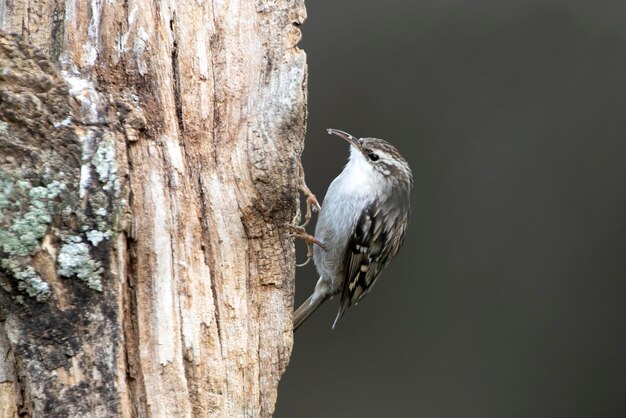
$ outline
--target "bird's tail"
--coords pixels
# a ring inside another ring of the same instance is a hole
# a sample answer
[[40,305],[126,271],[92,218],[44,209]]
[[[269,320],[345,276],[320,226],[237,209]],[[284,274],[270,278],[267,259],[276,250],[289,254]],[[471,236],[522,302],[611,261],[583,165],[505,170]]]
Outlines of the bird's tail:
[[314,293],[294,312],[294,330],[295,332],[309,316],[324,302],[326,298],[322,297]]

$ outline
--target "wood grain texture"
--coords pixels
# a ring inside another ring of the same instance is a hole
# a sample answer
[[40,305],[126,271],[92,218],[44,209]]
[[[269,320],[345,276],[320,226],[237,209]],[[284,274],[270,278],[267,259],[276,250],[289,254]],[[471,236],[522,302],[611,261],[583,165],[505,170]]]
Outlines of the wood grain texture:
[[[0,269],[3,332],[14,351],[12,389],[17,384],[31,395],[16,408],[25,413],[44,416],[88,415],[93,416],[272,416],[279,380],[289,360],[292,344],[294,249],[284,225],[298,216],[299,157],[302,151],[306,116],[306,56],[297,46],[305,13],[303,1],[66,1],[39,1],[36,10],[26,1],[0,0],[1,29],[23,35],[24,43],[37,45],[43,52],[32,52],[56,60],[62,72],[47,67],[40,71],[63,87],[57,94],[61,103],[55,121],[66,121],[58,140],[41,140],[52,127],[43,123],[40,136],[30,145],[55,175],[63,171],[71,206],[89,221],[105,202],[109,235],[94,245],[79,221],[53,216],[36,248],[20,259],[20,269],[33,265],[52,295],[39,301],[20,288],[14,273]],[[68,235],[77,236],[100,268],[100,288],[58,262],[59,255],[69,253]],[[0,169],[15,182],[22,173],[23,161],[0,159]],[[29,114],[7,125],[11,133],[38,116]],[[55,331],[59,335],[42,346],[33,346],[42,333]],[[51,365],[41,355],[59,355],[64,360]],[[20,145],[0,141],[2,154]],[[43,153],[47,142],[57,144],[51,152]],[[35,178],[44,177],[43,170],[31,169]],[[97,359],[108,374],[93,368]],[[112,157],[105,171],[98,163]],[[62,345],[67,338],[73,343],[71,351]],[[47,109],[50,105],[44,96],[40,101]],[[94,180],[86,183],[86,169]],[[42,322],[38,312],[52,320]],[[86,147],[92,149],[85,162]],[[0,107],[0,120],[7,119]],[[7,220],[0,228],[11,228]],[[11,220],[24,214],[16,211]]]

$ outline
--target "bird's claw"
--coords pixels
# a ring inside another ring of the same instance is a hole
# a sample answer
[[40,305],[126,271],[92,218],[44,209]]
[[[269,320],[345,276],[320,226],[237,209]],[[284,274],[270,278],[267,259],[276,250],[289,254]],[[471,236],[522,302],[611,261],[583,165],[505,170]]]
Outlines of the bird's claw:
[[311,235],[307,233],[304,227],[287,224],[287,228],[289,229],[289,236],[302,239],[304,240],[307,247],[307,259],[304,263],[296,264],[297,267],[301,267],[305,266],[309,263],[312,258],[313,254],[313,245],[317,245],[324,250],[327,250],[324,244]]
[[306,196],[306,207],[305,220],[303,224],[299,225],[299,227],[303,228],[307,226],[310,221],[312,217],[313,212],[318,212],[322,209],[316,197],[306,185],[304,182],[300,187],[300,191]]

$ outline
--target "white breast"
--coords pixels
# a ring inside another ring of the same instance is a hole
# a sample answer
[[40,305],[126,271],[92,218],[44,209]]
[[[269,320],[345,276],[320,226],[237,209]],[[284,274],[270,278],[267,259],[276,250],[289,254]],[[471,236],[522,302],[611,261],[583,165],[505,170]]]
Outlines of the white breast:
[[371,187],[372,176],[376,175],[370,165],[359,151],[351,147],[351,154],[349,162],[339,176],[333,180],[327,191],[317,222],[315,237],[327,246],[325,251],[317,247],[314,248],[314,262],[321,277],[332,282],[331,287],[338,291],[343,279],[343,257],[348,240],[352,233],[361,211],[375,196]]

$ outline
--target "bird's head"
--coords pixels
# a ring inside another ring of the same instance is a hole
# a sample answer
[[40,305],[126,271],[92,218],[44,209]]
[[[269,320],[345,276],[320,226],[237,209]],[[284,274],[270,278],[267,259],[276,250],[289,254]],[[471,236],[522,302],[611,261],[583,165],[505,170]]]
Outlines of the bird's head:
[[394,180],[400,182],[406,182],[412,184],[413,180],[411,171],[407,162],[393,145],[382,139],[376,138],[357,138],[350,134],[340,130],[334,129],[327,129],[328,133],[336,135],[350,143],[351,147],[351,154],[350,159],[351,163],[364,164],[371,168],[372,172],[376,173],[387,180]]

